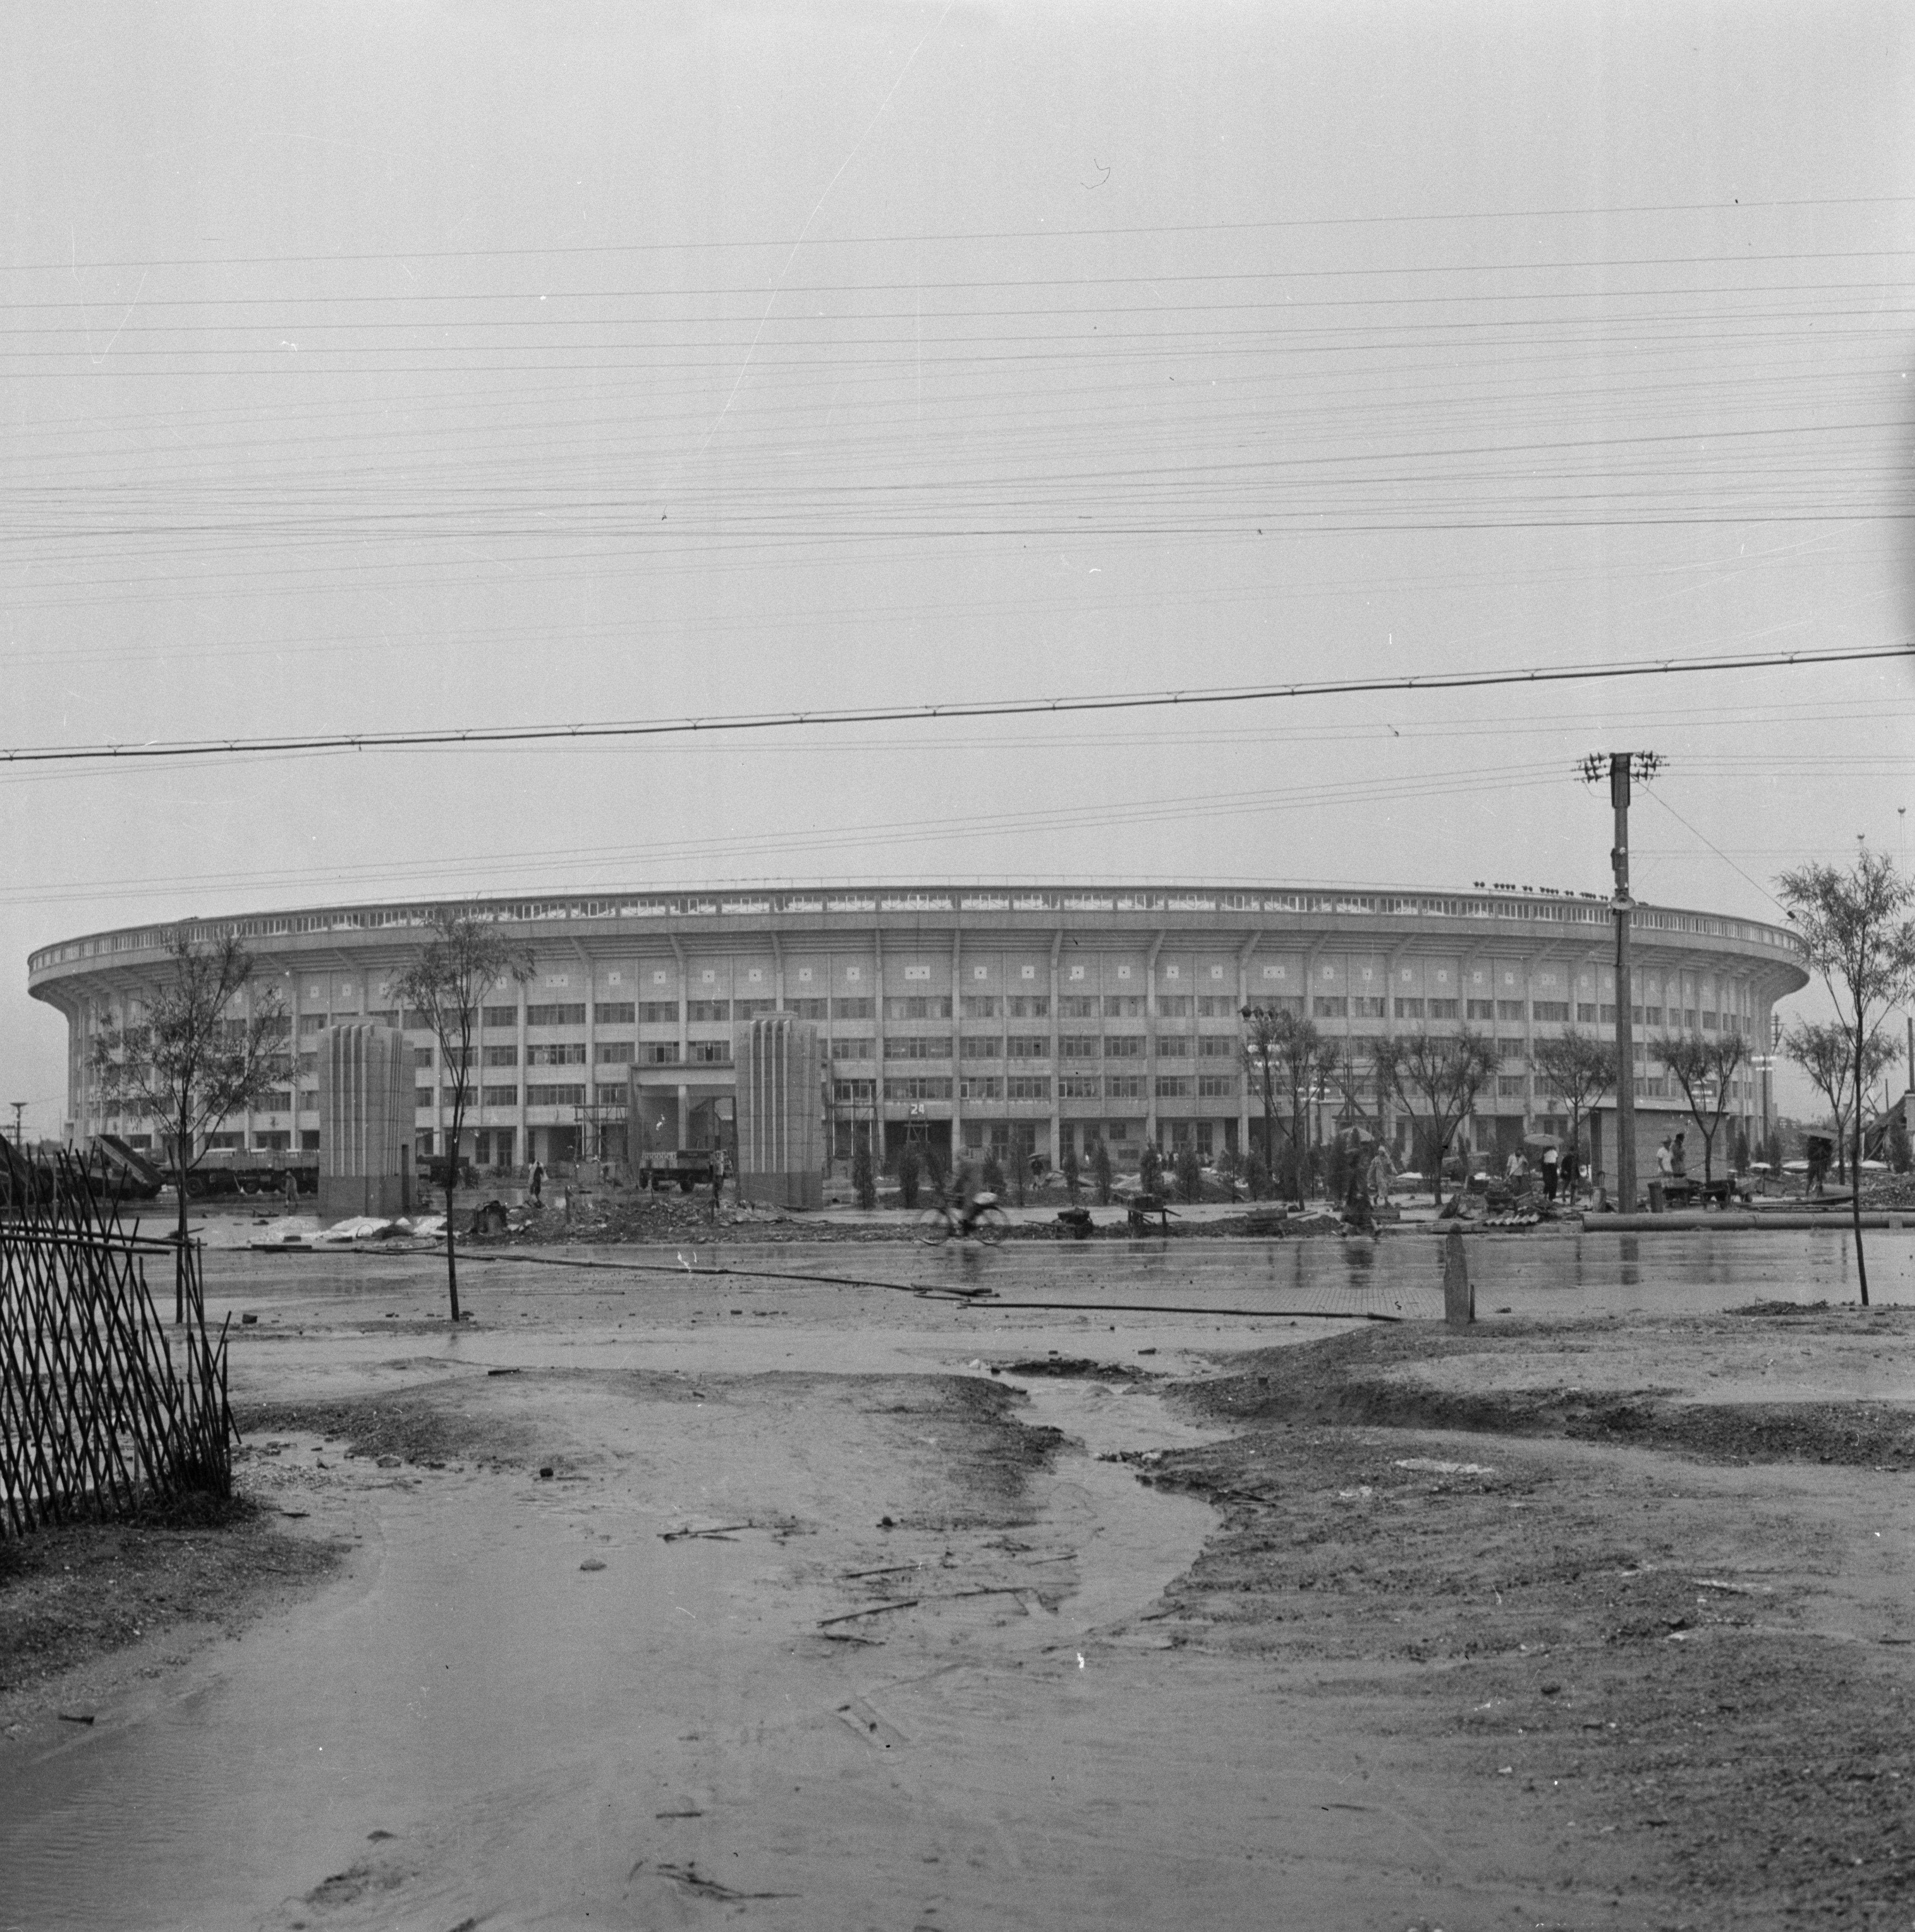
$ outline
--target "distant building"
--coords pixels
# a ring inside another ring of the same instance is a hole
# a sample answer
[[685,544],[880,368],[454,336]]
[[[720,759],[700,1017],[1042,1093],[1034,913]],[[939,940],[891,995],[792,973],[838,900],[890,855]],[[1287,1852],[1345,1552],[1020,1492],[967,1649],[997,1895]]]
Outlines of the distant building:
[[[1529,1067],[1532,1042],[1569,1025],[1608,1035],[1615,1022],[1613,918],[1604,899],[1503,891],[1451,893],[1206,887],[929,886],[465,901],[534,947],[538,968],[529,986],[503,986],[484,1004],[461,1154],[481,1167],[624,1156],[630,1094],[693,1147],[715,1144],[732,1114],[734,1028],[773,1012],[812,1021],[819,1030],[826,1149],[840,1163],[866,1138],[890,1154],[909,1136],[953,1148],[1058,1157],[1104,1138],[1121,1159],[1148,1138],[1214,1154],[1249,1146],[1261,1123],[1241,1058],[1241,1008],[1253,1003],[1306,1013],[1347,1048],[1352,1078],[1315,1107],[1319,1130],[1361,1114],[1405,1148],[1409,1126],[1374,1092],[1366,1043],[1383,1032],[1471,1026],[1502,1044],[1504,1063],[1470,1132],[1477,1147],[1500,1149],[1565,1124]],[[230,1147],[318,1146],[317,1035],[338,1022],[378,1020],[404,1028],[416,1064],[415,1147],[443,1154],[451,1094],[430,1034],[386,992],[424,938],[431,905],[402,904],[307,910],[203,923],[206,932],[236,927],[290,1016],[295,1057],[286,1089],[212,1138]],[[1703,913],[1643,906],[1634,918],[1637,1042],[1664,1029],[1768,1040],[1772,1003],[1807,983],[1800,940],[1786,928]],[[69,1119],[80,1136],[107,1129],[150,1146],[155,1124],[105,1112],[86,1074],[86,1042],[163,962],[166,927],[155,924],[50,945],[30,959],[30,990],[69,1018]],[[1666,1075],[1638,1058],[1643,1159],[1683,1107]],[[1729,1119],[1760,1130],[1760,1075],[1737,1076]]]

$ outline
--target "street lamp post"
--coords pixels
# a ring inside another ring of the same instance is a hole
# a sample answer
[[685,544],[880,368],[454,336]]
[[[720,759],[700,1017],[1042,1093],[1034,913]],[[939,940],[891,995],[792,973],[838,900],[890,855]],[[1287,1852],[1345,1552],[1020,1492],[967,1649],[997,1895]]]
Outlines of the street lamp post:
[[1271,1036],[1277,1017],[1277,1010],[1247,1004],[1240,1009],[1240,1017],[1250,1026],[1256,1051],[1253,1054],[1246,1046],[1246,1060],[1253,1061],[1259,1082],[1263,1115],[1262,1158],[1265,1172],[1274,1186],[1275,1172],[1275,1156],[1272,1128],[1274,1107],[1273,1077],[1270,1058]]
[[1630,918],[1631,906],[1628,866],[1628,818],[1632,778],[1649,781],[1661,767],[1663,760],[1652,752],[1590,754],[1579,768],[1585,782],[1593,783],[1607,771],[1614,819],[1614,841],[1610,854],[1614,882],[1613,904],[1616,923],[1616,1172],[1620,1211],[1633,1213],[1636,1199],[1634,1049]]
[[1765,1148],[1769,1138],[1770,1129],[1770,1078],[1775,1061],[1772,1055],[1764,1054],[1753,1056],[1750,1062],[1751,1069],[1761,1076],[1761,1138]]

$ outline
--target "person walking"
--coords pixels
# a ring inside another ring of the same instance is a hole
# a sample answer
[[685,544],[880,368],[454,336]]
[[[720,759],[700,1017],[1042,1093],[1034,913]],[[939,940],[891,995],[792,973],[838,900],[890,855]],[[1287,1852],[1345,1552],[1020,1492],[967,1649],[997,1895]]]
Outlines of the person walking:
[[1373,1232],[1374,1225],[1366,1163],[1355,1156],[1357,1150],[1353,1142],[1346,1150],[1348,1156],[1344,1217],[1347,1225],[1360,1232]]
[[1391,1183],[1394,1177],[1394,1167],[1387,1148],[1379,1142],[1372,1155],[1369,1165],[1368,1184],[1373,1209],[1376,1206],[1387,1204]]
[[1553,1204],[1557,1197],[1559,1175],[1559,1154],[1557,1148],[1552,1145],[1544,1150],[1541,1159],[1543,1192],[1545,1203]]
[[536,1211],[542,1209],[542,1190],[545,1177],[545,1171],[542,1162],[535,1157],[530,1172],[529,1183],[529,1194],[531,1207]]

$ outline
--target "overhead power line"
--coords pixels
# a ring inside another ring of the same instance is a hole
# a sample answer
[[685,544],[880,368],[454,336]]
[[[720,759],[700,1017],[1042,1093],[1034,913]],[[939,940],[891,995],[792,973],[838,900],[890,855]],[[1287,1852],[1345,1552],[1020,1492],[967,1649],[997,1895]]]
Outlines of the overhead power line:
[[677,718],[375,732],[320,734],[73,746],[17,747],[0,749],[0,764],[47,764],[476,746],[643,737],[883,723],[925,722],[1290,700],[1311,698],[1392,692],[1444,692],[1514,685],[1541,685],[1899,658],[1915,664],[1915,640],[1880,646],[1709,655],[1692,658],[1299,682],[1247,687],[899,706],[860,706]]
[[[1457,222],[1597,218],[1611,216],[1694,214],[1724,216],[1770,210],[1899,206],[1915,196],[1889,195],[1592,206],[1550,208],[1438,211],[1378,215],[1311,217],[1191,224],[1139,224],[1082,229],[1057,228],[812,236],[804,241],[809,249],[1032,239],[1053,244],[1149,235],[1197,235],[1426,225]],[[623,255],[658,255],[791,248],[791,236],[740,238],[611,242],[467,249],[420,249],[248,255],[53,260],[0,264],[0,272],[57,272],[65,275],[96,269],[170,267],[228,268],[243,266],[359,263]]]

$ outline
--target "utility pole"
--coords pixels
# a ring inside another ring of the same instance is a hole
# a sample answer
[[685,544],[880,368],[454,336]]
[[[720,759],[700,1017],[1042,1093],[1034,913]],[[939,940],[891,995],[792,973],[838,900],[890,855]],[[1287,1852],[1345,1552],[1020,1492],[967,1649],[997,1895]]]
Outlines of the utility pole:
[[11,1103],[15,1114],[13,1142],[17,1148],[20,1146],[23,1129],[23,1112],[26,1102],[17,1100]]
[[1592,754],[1582,762],[1581,774],[1586,782],[1593,783],[1607,770],[1614,820],[1614,841],[1610,854],[1614,882],[1613,903],[1616,923],[1616,1183],[1619,1212],[1634,1213],[1636,1201],[1634,1049],[1630,920],[1631,904],[1628,864],[1628,820],[1632,776],[1648,782],[1660,768],[1662,761],[1656,754],[1646,752]]
[[[1784,1029],[1781,1016],[1772,1012],[1770,1020],[1770,1040],[1763,1077],[1763,1120],[1765,1142],[1768,1141],[1774,1132],[1772,1076]],[[1776,1178],[1779,1180],[1780,1163],[1778,1159]]]

